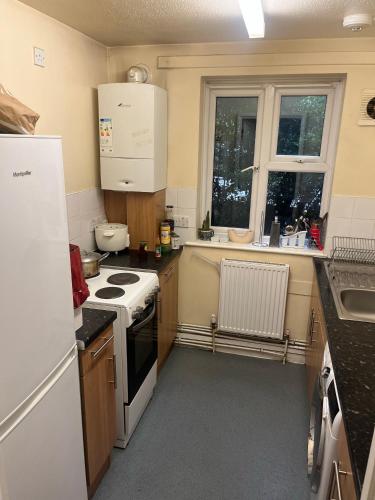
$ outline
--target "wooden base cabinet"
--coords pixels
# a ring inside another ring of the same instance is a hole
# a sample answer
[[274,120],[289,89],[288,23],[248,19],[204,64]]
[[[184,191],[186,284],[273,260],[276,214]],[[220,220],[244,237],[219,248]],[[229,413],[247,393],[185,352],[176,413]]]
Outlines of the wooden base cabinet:
[[115,395],[116,377],[116,361],[114,353],[114,342],[112,325],[110,326],[85,350],[79,352],[82,410],[87,484],[89,497],[92,496],[110,464],[111,451],[114,445],[116,436]]
[[339,431],[338,442],[338,461],[333,462],[332,467],[331,484],[329,500],[356,500],[357,498],[349,454],[344,426],[342,423]]
[[323,312],[319,294],[319,290],[316,276],[314,272],[312,292],[310,318],[307,336],[306,366],[307,370],[307,381],[308,399],[311,404],[313,392],[317,377],[320,372],[323,359],[325,345],[327,340],[326,330]]
[[160,291],[158,299],[158,372],[167,358],[173,345],[177,330],[178,314],[178,263],[179,259],[175,258],[165,271],[159,274]]

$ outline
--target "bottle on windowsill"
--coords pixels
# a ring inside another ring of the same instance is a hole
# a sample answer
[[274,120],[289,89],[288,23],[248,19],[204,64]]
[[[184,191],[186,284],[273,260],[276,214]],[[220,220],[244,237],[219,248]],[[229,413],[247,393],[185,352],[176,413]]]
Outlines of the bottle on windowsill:
[[275,220],[272,222],[270,234],[270,239],[269,246],[272,247],[279,247],[280,243],[280,223],[278,222],[278,218],[279,217],[275,216]]

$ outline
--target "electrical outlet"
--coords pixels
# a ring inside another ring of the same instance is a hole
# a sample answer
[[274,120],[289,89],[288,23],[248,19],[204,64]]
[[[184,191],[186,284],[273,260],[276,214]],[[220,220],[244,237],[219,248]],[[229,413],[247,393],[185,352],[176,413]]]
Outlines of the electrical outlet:
[[44,49],[38,47],[34,47],[34,65],[36,65],[40,67],[45,67],[46,63],[45,58],[45,53]]
[[181,215],[176,215],[175,217],[174,215],[175,226],[178,227],[185,227],[185,228],[189,227],[190,220],[189,216]]

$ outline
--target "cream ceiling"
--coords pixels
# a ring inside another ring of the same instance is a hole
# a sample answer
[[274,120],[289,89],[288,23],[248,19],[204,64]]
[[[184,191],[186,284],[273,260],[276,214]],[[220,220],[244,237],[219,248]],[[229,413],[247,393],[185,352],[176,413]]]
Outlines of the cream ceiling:
[[[90,36],[108,46],[125,45],[236,41],[248,39],[237,0],[22,0],[27,4]],[[345,13],[369,12],[375,15],[375,0],[263,0],[266,25],[266,39],[317,38],[359,36],[375,36],[375,26],[360,33],[352,33],[342,29],[342,18]]]

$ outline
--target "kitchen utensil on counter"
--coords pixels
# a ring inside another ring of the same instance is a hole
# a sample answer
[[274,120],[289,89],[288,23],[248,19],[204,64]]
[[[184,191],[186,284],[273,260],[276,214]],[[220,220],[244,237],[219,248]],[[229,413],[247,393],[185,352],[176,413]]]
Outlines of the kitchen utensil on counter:
[[268,245],[268,243],[263,242],[264,232],[265,218],[264,211],[261,212],[261,217],[259,233],[259,240],[253,243],[254,246],[261,247],[267,247]]
[[105,252],[117,252],[123,250],[129,246],[130,242],[128,231],[128,226],[124,224],[112,223],[105,223],[95,226],[95,237],[97,245],[99,249]]
[[248,243],[252,242],[254,236],[254,232],[249,230],[242,231],[234,230],[236,229],[232,229],[228,230],[229,241],[237,243]]
[[305,243],[307,231],[300,231],[295,233],[287,235],[282,235],[281,238],[281,246],[284,247],[299,248],[303,248],[305,247]]
[[90,251],[81,250],[81,257],[83,273],[85,278],[89,278],[97,276],[100,274],[100,264],[105,258],[109,256],[109,252],[102,254],[96,252]]

